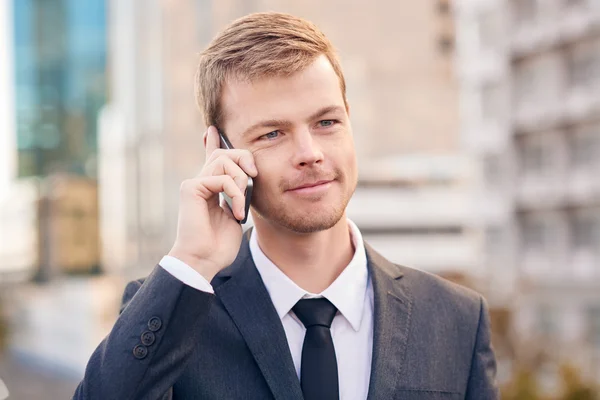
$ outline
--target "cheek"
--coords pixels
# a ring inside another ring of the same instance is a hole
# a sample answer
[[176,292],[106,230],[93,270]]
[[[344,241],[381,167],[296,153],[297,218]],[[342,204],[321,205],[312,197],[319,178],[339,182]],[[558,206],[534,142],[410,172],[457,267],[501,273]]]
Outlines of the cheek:
[[279,183],[281,176],[282,167],[276,158],[271,155],[263,154],[254,154],[254,160],[258,171],[258,175],[255,180],[256,186],[261,190],[269,191]]
[[341,163],[340,167],[347,168],[356,169],[356,158],[355,149],[352,140],[348,138],[342,142],[335,148],[336,156],[337,160]]

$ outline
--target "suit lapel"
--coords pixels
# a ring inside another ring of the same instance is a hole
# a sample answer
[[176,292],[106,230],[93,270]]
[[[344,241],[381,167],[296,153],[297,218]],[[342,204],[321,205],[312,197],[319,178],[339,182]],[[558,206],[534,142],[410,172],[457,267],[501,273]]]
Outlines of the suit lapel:
[[404,281],[402,280],[403,274],[399,267],[391,263],[372,249],[369,245],[365,244],[374,293],[374,324],[372,364],[368,396],[369,400],[392,398],[401,373],[406,373],[403,369],[410,324],[410,320],[412,308],[412,299]]
[[276,399],[294,399],[301,400],[303,396],[291,355],[285,332],[269,295],[255,266],[250,253],[248,240],[250,232],[246,232],[238,256],[232,265],[224,270],[218,276],[218,280],[225,279],[223,283],[215,287],[215,292],[228,312],[244,338],[271,390]]

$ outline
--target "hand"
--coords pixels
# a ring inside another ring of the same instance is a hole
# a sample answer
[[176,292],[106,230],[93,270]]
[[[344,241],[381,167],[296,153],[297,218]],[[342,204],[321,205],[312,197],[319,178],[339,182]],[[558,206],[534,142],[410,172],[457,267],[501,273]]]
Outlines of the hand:
[[[210,126],[205,135],[206,161],[201,171],[195,178],[183,181],[180,188],[180,195],[177,237],[169,255],[177,258],[192,267],[210,282],[219,271],[232,263],[238,253],[242,235],[242,229],[235,217],[239,220],[244,219],[245,192],[248,175],[256,178],[257,172],[252,153],[246,150],[234,149],[220,149],[219,136],[216,127]],[[220,205],[219,200],[219,192],[224,192],[232,198],[233,210],[230,211],[226,204]]]

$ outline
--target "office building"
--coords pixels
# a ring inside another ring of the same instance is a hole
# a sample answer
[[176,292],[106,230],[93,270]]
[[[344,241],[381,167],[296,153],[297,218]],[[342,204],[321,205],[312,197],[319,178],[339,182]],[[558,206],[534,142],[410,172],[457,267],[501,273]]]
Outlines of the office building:
[[481,247],[479,263],[489,272],[489,298],[492,303],[509,305],[514,311],[515,329],[525,337],[539,337],[560,357],[587,367],[587,371],[600,378],[600,187],[597,177],[600,169],[600,4],[594,0],[462,0],[456,4],[458,70],[460,82],[462,140],[464,147],[478,163],[480,174],[474,195],[476,221],[473,227],[481,232],[485,239]]

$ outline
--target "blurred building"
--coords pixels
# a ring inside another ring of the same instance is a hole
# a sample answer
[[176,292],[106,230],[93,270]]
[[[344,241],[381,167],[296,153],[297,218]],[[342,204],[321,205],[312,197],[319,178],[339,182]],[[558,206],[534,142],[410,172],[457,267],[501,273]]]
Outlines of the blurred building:
[[480,261],[490,272],[490,300],[495,303],[511,304],[516,314],[516,329],[526,335],[539,334],[550,343],[562,343],[561,352],[566,359],[585,365],[600,379],[600,188],[598,179],[600,152],[600,2],[592,0],[463,0],[456,6],[458,51],[462,106],[461,115],[463,144],[478,162],[481,171],[475,196],[476,227],[484,233],[485,240]]
[[112,0],[108,2],[109,16],[110,78],[108,82],[111,95],[99,118],[99,192],[103,267],[106,271],[123,275],[130,278],[146,275],[170,248],[175,239],[180,185],[183,180],[198,174],[204,158],[202,118],[196,106],[193,90],[193,79],[198,53],[212,33],[209,1]]
[[104,1],[98,0],[84,2],[73,0],[21,0],[12,2],[14,43],[14,103],[17,152],[17,176],[44,176],[56,171],[95,177],[96,121],[98,109],[105,103],[106,49],[106,30]]
[[[360,179],[357,189],[347,209],[348,215],[360,228],[366,241],[393,262],[446,276],[462,277],[476,285],[485,279],[484,270],[478,269],[476,245],[478,239],[475,231],[471,229],[470,183],[473,178],[473,164],[461,155],[400,155],[396,157],[371,161],[372,174],[369,179]],[[368,176],[369,169],[363,168],[363,172]]]
[[[0,66],[0,85],[3,89],[0,93],[0,199],[7,195],[9,185],[16,174],[16,156],[15,151],[16,145],[15,128],[14,91],[14,64],[10,62],[3,62]],[[12,2],[4,1],[0,3],[0,59],[5,60],[10,60],[14,59],[13,21]]]
[[[0,327],[9,322],[9,350],[19,356],[53,368],[81,372],[81,366],[74,367],[72,360],[91,351],[97,340],[91,336],[106,333],[101,321],[112,322],[116,313],[113,305],[103,300],[112,299],[112,290],[120,292],[121,288],[97,277],[74,278],[63,275],[88,274],[99,271],[98,198],[96,181],[97,161],[96,128],[99,109],[106,101],[106,61],[107,53],[105,0],[9,0],[0,2],[0,54],[2,61],[0,68],[0,116]],[[32,280],[45,285],[32,284]]]
[[[0,77],[4,89],[0,95],[1,119],[0,204],[3,208],[0,212],[0,271],[37,270],[46,276],[44,269],[53,262],[49,259],[66,232],[48,231],[45,219],[53,219],[50,225],[58,221],[44,204],[57,189],[71,199],[68,212],[63,206],[60,217],[73,218],[66,215],[75,209],[96,209],[96,122],[99,110],[106,100],[106,24],[104,0],[83,2],[72,0],[24,0],[2,2],[1,14],[7,23],[2,25],[0,31],[3,64]],[[70,233],[70,242],[89,240],[95,242],[93,265],[98,265],[98,246],[97,211],[91,211],[91,216],[83,221],[89,228]],[[68,183],[83,180],[89,188],[85,193]],[[54,179],[44,180],[50,175],[61,175],[62,189],[53,186]],[[75,251],[73,247],[65,250],[69,253]]]

